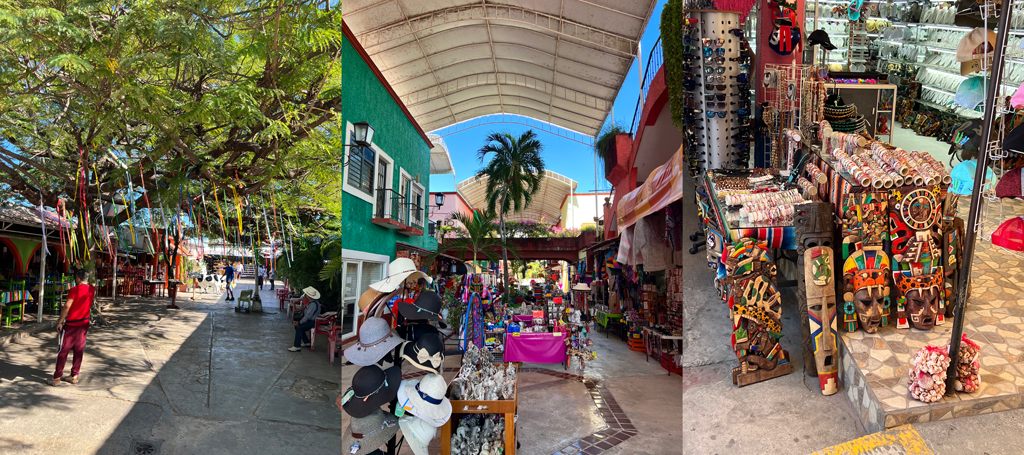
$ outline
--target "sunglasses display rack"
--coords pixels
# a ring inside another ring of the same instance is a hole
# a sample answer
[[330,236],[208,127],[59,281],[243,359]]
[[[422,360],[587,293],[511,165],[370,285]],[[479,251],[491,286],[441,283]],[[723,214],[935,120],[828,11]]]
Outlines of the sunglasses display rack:
[[734,12],[702,10],[688,12],[697,22],[690,37],[695,47],[699,47],[700,56],[692,61],[691,68],[700,76],[700,83],[693,86],[692,97],[694,101],[693,116],[696,130],[694,144],[697,149],[697,161],[704,160],[699,170],[735,168],[744,168],[749,144],[743,140],[747,133],[750,108],[749,103],[749,84],[747,71],[742,65],[740,56],[743,39],[738,31],[743,25],[739,20],[739,14]]

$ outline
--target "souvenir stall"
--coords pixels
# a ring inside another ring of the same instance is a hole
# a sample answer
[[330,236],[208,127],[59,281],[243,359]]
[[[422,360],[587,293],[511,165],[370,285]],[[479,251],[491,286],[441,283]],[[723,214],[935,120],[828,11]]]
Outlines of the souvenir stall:
[[[359,368],[341,399],[343,411],[351,417],[342,438],[343,454],[362,455],[377,453],[397,454],[405,442],[418,451],[425,450],[437,433],[437,429],[447,425],[454,409],[448,395],[449,385],[443,377],[444,343],[436,325],[442,323],[441,313],[443,305],[440,295],[430,290],[421,288],[420,281],[432,281],[407,258],[398,258],[388,266],[393,275],[370,285],[372,292],[366,302],[367,311],[359,320],[358,341],[344,350],[344,357]],[[403,379],[403,370],[408,373],[425,372],[424,376],[413,379]]]

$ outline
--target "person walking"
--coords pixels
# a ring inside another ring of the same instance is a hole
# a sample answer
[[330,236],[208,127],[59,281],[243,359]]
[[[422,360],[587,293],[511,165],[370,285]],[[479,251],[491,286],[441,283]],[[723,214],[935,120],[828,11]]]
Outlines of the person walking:
[[[77,285],[69,290],[66,302],[63,306],[56,326],[58,333],[58,353],[55,371],[52,377],[47,380],[48,384],[52,386],[60,385],[63,380],[76,385],[79,381],[79,376],[83,359],[87,333],[90,323],[90,316],[95,294],[95,288],[87,283],[87,271],[79,268],[75,273]],[[62,379],[67,357],[73,351],[73,362],[69,377]]]
[[276,273],[274,269],[270,269],[267,274],[267,278],[269,279],[270,285],[270,290],[275,290],[275,277]]
[[261,265],[257,268],[256,285],[261,292],[263,289],[265,270]]
[[293,346],[288,348],[288,351],[297,352],[301,350],[301,347],[306,347],[311,345],[307,332],[315,327],[315,323],[321,312],[321,306],[319,300],[320,294],[314,287],[308,287],[302,290],[304,294],[302,301],[305,305],[302,318],[293,322],[296,331]]
[[226,301],[234,301],[234,296],[232,287],[236,274],[234,267],[229,262],[225,264],[224,271],[224,279],[226,284],[227,296]]

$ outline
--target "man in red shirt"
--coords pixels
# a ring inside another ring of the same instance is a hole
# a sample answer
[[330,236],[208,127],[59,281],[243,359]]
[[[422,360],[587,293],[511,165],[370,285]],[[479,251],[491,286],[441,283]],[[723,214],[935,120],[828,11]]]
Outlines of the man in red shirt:
[[79,374],[84,352],[87,331],[89,327],[91,310],[95,294],[95,288],[87,283],[87,272],[83,269],[78,269],[75,274],[78,284],[69,291],[67,300],[63,306],[57,325],[59,350],[56,367],[53,377],[47,380],[48,385],[56,386],[61,383],[63,372],[68,354],[73,351],[73,363],[71,373],[65,380],[76,385],[79,381]]

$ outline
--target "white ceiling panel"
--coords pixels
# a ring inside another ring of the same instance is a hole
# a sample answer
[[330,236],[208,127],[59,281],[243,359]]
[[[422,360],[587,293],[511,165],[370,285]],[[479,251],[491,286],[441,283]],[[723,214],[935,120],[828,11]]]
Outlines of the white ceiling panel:
[[345,21],[380,68],[385,78],[408,105],[417,122],[428,132],[484,115],[503,113],[524,115],[591,136],[596,136],[637,53],[639,40],[656,4],[656,0],[350,0],[342,4]]

